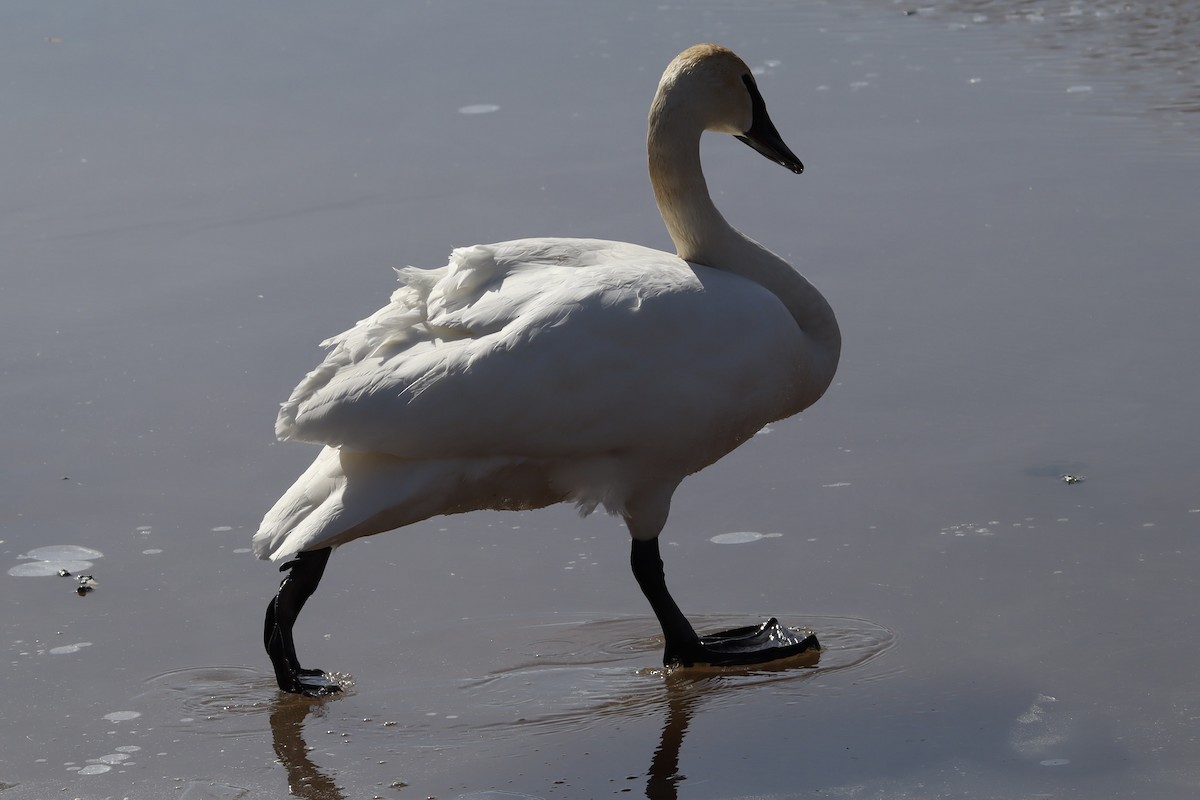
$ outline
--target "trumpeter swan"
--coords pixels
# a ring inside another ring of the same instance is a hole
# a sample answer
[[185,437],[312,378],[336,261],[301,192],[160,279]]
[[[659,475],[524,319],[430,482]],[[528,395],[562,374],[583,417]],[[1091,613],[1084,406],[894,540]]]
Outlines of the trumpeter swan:
[[648,166],[658,207],[678,251],[678,256],[628,243],[581,239],[536,238],[456,249],[442,269],[399,269],[400,285],[384,308],[326,343],[327,359],[301,382],[278,414],[277,437],[325,445],[314,462],[268,512],[252,542],[257,557],[283,562],[284,578],[265,615],[264,641],[282,690],[316,695],[332,689],[323,672],[299,667],[291,632],[298,613],[317,585],[334,546],[439,515],[482,509],[530,509],[570,500],[587,512],[599,505],[623,518],[632,537],[631,567],[665,632],[665,664],[744,663],[779,657],[787,648],[734,653],[696,634],[667,591],[657,540],[681,479],[715,462],[768,423],[801,412],[824,394],[838,365],[841,339],[835,316],[823,296],[784,261],[728,224],[713,205],[700,166],[699,141],[704,130],[730,133],[797,175],[804,167],[779,137],[747,64],[724,47],[697,44],[674,58],[661,77],[648,117]]

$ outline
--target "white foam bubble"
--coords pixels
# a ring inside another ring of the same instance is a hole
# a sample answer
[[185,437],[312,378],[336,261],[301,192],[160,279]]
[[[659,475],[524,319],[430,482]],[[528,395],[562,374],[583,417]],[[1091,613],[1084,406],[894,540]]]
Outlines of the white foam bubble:
[[103,716],[103,719],[112,722],[120,722],[135,719],[141,716],[141,712],[131,711],[119,711],[115,712],[112,712]]
[[127,761],[130,757],[127,753],[114,752],[94,759],[88,759],[89,763],[96,763],[114,765]]
[[34,559],[42,561],[65,561],[76,560],[80,561],[96,559],[104,556],[102,552],[90,548],[74,545],[53,545],[31,549],[23,557],[29,559]]
[[51,545],[32,549],[18,557],[25,562],[8,569],[7,574],[11,576],[45,576],[56,575],[62,570],[75,572],[88,569],[93,566],[92,560],[103,557],[103,553],[95,549],[72,545]]
[[721,534],[710,537],[709,541],[719,544],[739,544],[752,542],[767,538],[778,538],[783,535],[779,533],[763,533],[748,531],[740,531]]
[[78,774],[83,775],[93,775],[106,773],[112,769],[110,765],[98,763],[94,763],[83,767],[78,770]]
[[90,569],[94,563],[90,561],[28,561],[14,566],[7,570],[7,575],[20,577],[57,575],[61,569],[72,573]]
[[500,105],[486,104],[474,104],[461,107],[457,110],[460,114],[471,115],[492,113],[499,110]]

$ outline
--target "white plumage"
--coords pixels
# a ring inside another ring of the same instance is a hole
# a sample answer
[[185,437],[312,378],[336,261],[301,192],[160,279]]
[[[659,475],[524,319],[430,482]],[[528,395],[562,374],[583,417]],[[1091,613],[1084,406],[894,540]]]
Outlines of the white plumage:
[[[705,129],[732,132],[795,173],[803,168],[778,137],[745,64],[728,50],[707,44],[686,50],[667,68],[651,111],[648,141],[651,182],[680,256],[612,240],[538,238],[455,249],[444,268],[398,270],[400,284],[387,305],[349,330],[324,342],[330,353],[296,388],[277,416],[277,437],[325,445],[315,461],[267,514],[253,542],[256,555],[278,561],[439,515],[482,509],[528,509],[570,500],[587,512],[600,505],[624,518],[635,541],[654,541],[665,522],[672,494],[682,479],[719,459],[769,422],[797,413],[820,397],[832,379],[841,345],[837,325],[825,299],[784,261],[731,228],[711,204],[699,163],[698,138]],[[267,645],[277,619],[268,608]]]
[[532,508],[567,499],[589,510],[602,503],[611,513],[624,514],[627,495],[648,481],[672,484],[716,460],[766,424],[794,412],[803,383],[803,354],[793,320],[781,303],[761,286],[731,274],[684,262],[676,256],[626,243],[567,239],[534,239],[455,250],[447,268],[398,270],[403,286],[393,294],[391,303],[353,328],[325,342],[330,356],[296,388],[277,418],[278,437],[330,446],[267,516],[254,543],[257,555],[275,560],[406,524],[439,513],[487,508]]

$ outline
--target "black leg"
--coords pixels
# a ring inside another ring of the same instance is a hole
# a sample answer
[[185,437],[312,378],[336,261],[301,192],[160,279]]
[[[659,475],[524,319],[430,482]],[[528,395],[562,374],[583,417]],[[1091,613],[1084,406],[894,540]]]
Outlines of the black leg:
[[650,603],[663,630],[665,640],[664,665],[689,667],[698,664],[718,666],[741,666],[765,663],[804,654],[819,654],[820,646],[815,635],[808,632],[785,628],[773,618],[760,625],[732,629],[699,638],[667,590],[657,538],[644,541],[634,538],[632,542],[631,564],[635,578]]
[[287,693],[322,694],[337,690],[335,685],[325,681],[303,681],[302,677],[323,676],[322,670],[304,670],[298,662],[292,632],[296,620],[305,603],[315,590],[321,579],[332,548],[300,553],[293,561],[282,566],[280,570],[287,573],[282,581],[278,592],[267,607],[264,625],[264,645],[273,665],[279,688]]
[[657,538],[645,542],[634,538],[632,542],[631,565],[633,573],[642,591],[648,600],[663,630],[665,641],[664,664],[690,666],[694,663],[698,640],[696,633],[671,596],[666,586],[663,566]]

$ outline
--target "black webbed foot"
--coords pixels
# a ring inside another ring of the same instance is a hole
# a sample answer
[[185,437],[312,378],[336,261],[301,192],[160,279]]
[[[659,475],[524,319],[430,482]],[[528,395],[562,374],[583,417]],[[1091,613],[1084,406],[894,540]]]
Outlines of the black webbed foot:
[[277,682],[281,691],[313,698],[318,698],[340,693],[344,690],[341,684],[324,671],[317,669],[301,669],[283,674],[276,671]]
[[301,669],[295,676],[297,689],[296,693],[309,697],[323,697],[342,692],[342,686],[322,670],[314,669]]
[[814,633],[784,627],[774,617],[759,625],[741,627],[697,637],[691,642],[678,643],[668,647],[664,655],[664,663],[668,666],[744,666],[770,663],[807,653],[819,653],[820,645]]

